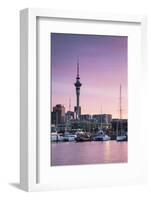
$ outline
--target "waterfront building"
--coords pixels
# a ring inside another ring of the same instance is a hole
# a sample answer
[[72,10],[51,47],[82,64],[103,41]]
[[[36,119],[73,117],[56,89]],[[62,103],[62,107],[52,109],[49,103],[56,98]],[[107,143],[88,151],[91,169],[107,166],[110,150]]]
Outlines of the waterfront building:
[[66,124],[64,123],[60,124],[58,124],[56,128],[57,132],[60,133],[64,133],[66,129]]
[[77,62],[77,71],[76,82],[74,83],[76,90],[76,106],[74,107],[74,111],[76,114],[76,119],[79,119],[79,117],[81,114],[80,99],[80,88],[82,85],[80,81],[79,70],[79,59]]
[[80,129],[81,130],[85,132],[93,132],[97,130],[98,130],[98,124],[95,123],[90,120],[89,121],[87,120],[83,121],[79,120],[71,120],[70,126],[72,131],[76,131],[75,132]]
[[90,121],[91,119],[91,115],[89,114],[82,114],[84,115],[80,115],[80,121]]
[[67,111],[66,115],[65,113],[66,118],[66,122],[67,122],[75,118],[75,113],[72,111]]
[[53,125],[54,123],[57,127],[58,124],[64,124],[65,122],[65,107],[63,105],[59,104],[57,104],[57,105],[53,107],[53,112],[51,114],[51,119],[52,117],[51,121]]
[[120,126],[118,126],[118,123],[121,122],[122,126],[122,127],[125,133],[126,132],[127,134],[128,130],[127,131],[128,127],[127,129],[128,125],[128,120],[126,119],[112,119],[111,125],[112,123],[112,128],[113,132],[116,132],[117,131],[117,127],[120,128]]
[[96,120],[97,120],[98,123],[106,124],[110,124],[112,120],[112,115],[110,114],[96,114],[91,117]]
[[56,112],[52,111],[51,114],[51,125],[56,125],[56,120],[57,122],[56,117]]
[[110,114],[102,114],[102,121],[107,124],[110,124],[112,120],[112,115]]

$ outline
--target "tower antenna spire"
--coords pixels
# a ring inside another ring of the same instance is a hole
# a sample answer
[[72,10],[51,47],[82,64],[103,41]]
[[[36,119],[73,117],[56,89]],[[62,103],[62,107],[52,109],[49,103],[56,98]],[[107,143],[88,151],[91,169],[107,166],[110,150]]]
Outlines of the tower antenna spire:
[[77,59],[77,76],[79,79],[79,56]]

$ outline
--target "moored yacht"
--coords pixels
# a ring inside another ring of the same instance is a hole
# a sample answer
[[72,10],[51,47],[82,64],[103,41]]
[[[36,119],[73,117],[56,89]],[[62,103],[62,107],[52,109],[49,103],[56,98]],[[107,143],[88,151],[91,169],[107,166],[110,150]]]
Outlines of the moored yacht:
[[63,141],[63,136],[61,136],[56,132],[52,132],[51,135],[51,142],[59,142]]
[[93,138],[94,141],[107,141],[111,139],[110,136],[109,136],[102,131],[104,130],[99,130],[98,132]]
[[79,129],[79,131],[78,129],[76,133],[77,137],[75,138],[76,142],[82,142],[91,141],[91,137],[90,134],[83,131]]
[[75,141],[75,140],[77,136],[76,134],[72,134],[68,132],[65,132],[63,138],[64,141]]
[[116,137],[116,140],[119,141],[127,141],[127,136],[125,135],[120,135]]
[[55,126],[52,126],[51,129],[51,133],[50,134],[51,138],[51,142],[58,142],[63,141],[63,136],[62,136],[58,134]]

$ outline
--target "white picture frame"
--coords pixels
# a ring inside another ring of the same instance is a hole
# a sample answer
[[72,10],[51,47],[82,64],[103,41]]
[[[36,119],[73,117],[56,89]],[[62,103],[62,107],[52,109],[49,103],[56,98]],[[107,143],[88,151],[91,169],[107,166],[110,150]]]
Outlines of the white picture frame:
[[[141,59],[140,67],[142,78],[140,85],[144,85],[145,76],[147,68],[146,65],[146,50],[147,52],[146,44],[147,46],[146,37],[146,16],[131,16],[102,14],[98,13],[77,12],[67,11],[69,12],[61,11],[57,11],[46,9],[25,9],[20,11],[20,182],[21,188],[27,191],[33,191],[46,190],[78,187],[78,183],[74,184],[72,182],[69,184],[59,184],[59,185],[51,183],[42,183],[38,180],[39,174],[41,171],[39,168],[40,164],[39,157],[40,152],[39,148],[38,123],[39,118],[38,117],[38,100],[39,96],[38,90],[39,84],[38,80],[37,64],[38,60],[37,55],[37,18],[57,19],[65,20],[66,19],[71,21],[74,20],[80,20],[85,21],[98,22],[98,27],[100,22],[119,23],[121,24],[125,23],[129,25],[138,24],[140,28],[141,40],[140,39],[141,51]],[[142,183],[146,182],[147,177],[146,168],[145,146],[143,146],[144,150],[141,155],[144,157],[142,165],[139,167],[139,174],[130,175],[129,179],[121,181],[121,179],[113,180],[113,182],[108,178],[103,183],[101,180],[97,180],[96,183],[87,183],[87,180],[81,184],[79,182],[79,187],[92,187],[94,184],[94,187],[100,186],[111,185],[115,183],[115,185],[125,185],[129,184]],[[137,81],[139,83],[139,75]]]

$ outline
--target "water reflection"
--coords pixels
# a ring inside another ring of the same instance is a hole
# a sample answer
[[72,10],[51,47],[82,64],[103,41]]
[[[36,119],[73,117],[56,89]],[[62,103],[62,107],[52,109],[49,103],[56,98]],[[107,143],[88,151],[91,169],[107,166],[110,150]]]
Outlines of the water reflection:
[[100,142],[95,142],[91,141],[93,142],[84,142],[78,143],[74,142],[58,143],[52,143],[51,150],[51,165],[55,166],[58,165],[74,165],[89,164],[110,163],[118,163],[127,162],[127,150],[128,142],[124,142],[108,141],[104,142],[98,141]]

